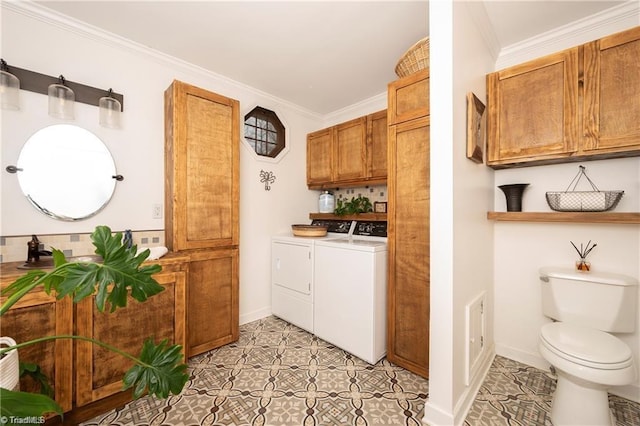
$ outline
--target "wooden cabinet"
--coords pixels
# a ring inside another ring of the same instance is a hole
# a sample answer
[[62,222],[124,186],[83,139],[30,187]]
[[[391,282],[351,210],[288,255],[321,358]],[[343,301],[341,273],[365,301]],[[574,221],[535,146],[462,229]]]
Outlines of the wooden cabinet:
[[384,184],[386,180],[387,130],[387,116],[384,110],[311,133],[307,135],[307,186],[312,189],[335,188],[339,186],[352,186],[378,184]]
[[[417,111],[428,111],[418,100],[428,104],[428,71],[401,79],[389,85],[389,122],[394,124],[389,126],[388,167],[388,284],[387,307],[387,357],[390,361],[424,377],[428,377],[429,365],[430,277],[429,223],[430,197],[430,116],[416,117]],[[394,105],[398,98],[413,99],[411,108],[404,102],[400,112]]]
[[239,204],[239,105],[237,101],[175,80],[165,93],[165,182],[166,210],[165,229],[167,244],[170,249],[189,256],[189,273],[186,288],[187,299],[186,352],[189,357],[237,340],[239,335],[238,284]]
[[175,80],[165,93],[165,197],[166,208],[165,221],[166,242],[170,250],[176,251],[237,245],[239,240],[238,209],[239,201],[239,105],[237,101]]
[[[185,297],[186,271],[181,269],[186,268],[186,263],[180,263],[177,268],[164,267],[162,272],[153,276],[166,290],[141,303],[130,297],[126,308],[119,309],[114,312],[109,312],[107,307],[104,312],[100,312],[95,305],[95,297],[86,298],[76,305],[76,334],[102,341],[138,357],[145,341],[150,336],[156,344],[166,338],[172,344],[179,344],[185,347]],[[102,347],[85,341],[77,341],[75,347],[75,385],[76,393],[75,402],[78,407],[118,393],[122,391],[122,379],[126,371],[134,365],[132,361]]]
[[311,133],[307,135],[307,183],[310,188],[322,188],[323,185],[332,182],[332,152],[333,128],[328,128]]
[[417,118],[424,117],[430,115],[429,108],[429,69],[425,69],[396,81],[392,83],[393,86],[389,88],[388,95],[388,125],[390,126]]
[[640,156],[640,26],[627,31],[609,36],[584,45],[584,80],[583,133],[582,149],[586,154],[599,153],[633,153]]
[[333,181],[337,183],[356,180],[362,180],[366,178],[366,146],[367,132],[366,117],[362,117],[337,125],[334,130],[333,155],[334,162],[333,167],[334,171],[333,176]]
[[488,111],[488,165],[496,168],[640,155],[640,86],[640,26],[630,30],[487,75]]
[[[18,343],[53,335],[68,335],[73,334],[73,303],[69,297],[57,301],[55,294],[47,295],[43,288],[39,287],[27,294],[6,313],[2,317],[0,324],[0,335],[11,337]],[[20,362],[34,363],[40,366],[41,370],[48,378],[54,390],[54,398],[64,411],[72,409],[73,392],[72,379],[73,354],[72,350],[73,344],[71,340],[65,339],[59,339],[39,343],[19,349],[19,358]],[[0,283],[0,287],[4,288],[21,276],[25,271],[15,269],[17,264],[10,263],[2,265],[2,277]],[[20,390],[24,391],[35,392],[39,391],[38,385],[29,378],[23,378],[20,382]],[[4,303],[7,297],[1,297],[0,303]]]
[[[89,297],[74,305],[71,295],[57,301],[55,294],[48,296],[41,286],[27,294],[4,315],[0,324],[0,333],[21,342],[52,335],[77,335],[93,338],[114,346],[138,357],[145,338],[152,337],[157,343],[166,337],[173,344],[185,345],[185,331],[186,279],[188,272],[189,258],[171,253],[161,259],[147,262],[162,265],[162,271],[154,275],[154,279],[165,287],[165,291],[151,297],[141,304],[130,297],[127,308],[120,308],[114,312],[99,312],[95,306],[95,297]],[[69,339],[58,339],[24,347],[19,350],[20,361],[38,364],[53,386],[55,400],[65,411],[64,424],[76,424],[129,402],[132,397],[130,391],[122,392],[122,379],[125,372],[134,364],[126,358],[89,342]],[[23,262],[2,263],[0,287],[4,288],[25,273],[17,268]],[[37,390],[30,378],[21,380],[21,390],[32,391]],[[54,425],[61,422],[59,417],[50,420]]]
[[238,251],[236,247],[223,249],[194,251],[190,253],[188,298],[187,323],[187,353],[189,357],[193,356],[235,341],[239,338]]

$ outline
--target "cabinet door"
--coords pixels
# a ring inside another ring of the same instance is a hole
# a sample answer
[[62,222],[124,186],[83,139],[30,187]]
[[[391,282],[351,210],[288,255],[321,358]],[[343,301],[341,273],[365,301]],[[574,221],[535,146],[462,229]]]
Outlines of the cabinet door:
[[328,128],[308,134],[307,139],[307,183],[309,187],[319,188],[332,182],[332,162],[333,128]]
[[[17,343],[21,343],[46,336],[73,334],[73,305],[70,296],[57,301],[55,295],[48,295],[41,289],[36,289],[27,294],[7,312],[2,317],[0,324],[0,335],[13,338]],[[69,411],[72,407],[72,341],[67,339],[59,339],[42,342],[18,349],[20,362],[34,363],[40,366],[41,370],[47,377],[54,390],[54,398],[64,411]],[[39,392],[39,386],[31,379],[27,377],[20,380],[20,391]],[[3,278],[3,287],[11,283],[14,279],[7,280]],[[4,303],[7,297],[1,297],[0,303]]]
[[577,151],[578,127],[578,48],[574,48],[487,75],[488,105],[488,165],[496,165],[566,157]]
[[429,70],[426,69],[390,83],[388,87],[388,125],[396,124],[429,115]]
[[333,177],[334,182],[339,182],[360,179],[364,179],[366,174],[366,117],[361,117],[335,126],[335,137],[333,147],[334,170]]
[[584,95],[583,150],[590,154],[624,151],[640,151],[640,26],[584,45]]
[[387,325],[388,329],[387,356],[390,361],[424,377],[428,377],[429,355],[430,286],[429,275],[430,248],[429,244],[430,174],[430,125],[429,116],[389,127],[388,226],[388,270]]
[[388,132],[387,117],[387,109],[367,116],[367,178],[387,178],[387,136]]
[[189,276],[187,291],[187,353],[189,357],[199,354],[237,340],[239,336],[238,264],[238,249],[219,249],[215,250],[198,251],[190,253]]
[[165,219],[167,246],[174,251],[237,245],[239,232],[238,217],[239,183],[239,102],[178,81],[174,82],[165,93],[165,176],[166,180],[165,201],[167,208]]
[[[87,298],[76,305],[76,320],[77,334],[99,340],[112,345],[132,355],[139,356],[145,339],[152,337],[156,343],[166,338],[172,344],[180,344],[184,346],[185,334],[185,294],[186,272],[161,273],[153,276],[158,283],[164,286],[165,290],[141,303],[130,297],[127,307],[110,312],[107,306],[104,312],[100,312],[95,305],[94,297]],[[85,341],[77,341],[76,346],[76,363],[75,367],[76,391],[76,406],[82,406],[122,391],[122,379],[126,371],[134,365],[132,361],[102,347]]]

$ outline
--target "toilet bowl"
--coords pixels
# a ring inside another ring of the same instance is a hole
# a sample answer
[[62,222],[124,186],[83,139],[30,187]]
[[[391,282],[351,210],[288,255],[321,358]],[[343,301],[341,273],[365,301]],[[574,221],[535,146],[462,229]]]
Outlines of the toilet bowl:
[[542,357],[555,368],[558,378],[552,401],[551,420],[554,426],[569,425],[616,425],[609,408],[608,389],[613,386],[629,385],[635,381],[637,373],[631,349],[621,340],[608,332],[632,332],[635,321],[638,283],[635,279],[614,274],[586,275],[562,269],[542,268],[541,273],[543,314],[557,322],[545,324],[540,331],[538,348]]

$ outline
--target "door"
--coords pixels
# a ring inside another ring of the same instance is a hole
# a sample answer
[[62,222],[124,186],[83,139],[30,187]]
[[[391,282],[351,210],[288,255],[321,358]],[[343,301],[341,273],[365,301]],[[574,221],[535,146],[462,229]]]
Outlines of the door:
[[332,180],[332,157],[333,135],[333,128],[328,128],[308,134],[307,139],[307,183],[309,187],[315,187],[319,188],[325,184],[329,184]]
[[292,290],[305,295],[311,294],[312,268],[311,247],[307,244],[298,244],[279,242],[273,242],[272,247],[272,284]]
[[190,252],[189,275],[187,289],[187,356],[191,357],[237,340],[239,336],[238,257],[238,249],[230,249],[202,250]]
[[334,181],[337,182],[361,179],[364,179],[366,174],[366,117],[361,117],[335,126],[334,157]]
[[387,178],[387,140],[388,136],[387,113],[387,109],[367,116],[367,160],[368,178]]
[[165,93],[165,169],[166,181],[165,200],[167,207],[165,218],[167,246],[173,251],[237,245],[239,241],[238,208],[239,180],[239,105],[238,101],[175,80]]
[[578,132],[578,48],[574,48],[487,75],[488,111],[488,165],[498,165],[544,159],[566,157],[577,150]]
[[389,187],[388,238],[389,260],[388,305],[388,337],[387,356],[390,361],[424,377],[428,377],[429,365],[430,278],[430,245],[429,241],[430,205],[430,125],[429,116],[389,127]]

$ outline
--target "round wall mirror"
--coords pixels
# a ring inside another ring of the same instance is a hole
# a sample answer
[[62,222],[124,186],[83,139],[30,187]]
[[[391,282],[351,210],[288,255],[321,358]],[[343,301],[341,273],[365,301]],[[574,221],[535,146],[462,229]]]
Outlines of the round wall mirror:
[[43,128],[29,138],[22,149],[17,163],[19,184],[23,193],[32,204],[43,213],[52,218],[69,221],[76,221],[93,216],[106,206],[114,193],[116,181],[116,170],[114,161],[106,146],[96,135],[85,129],[73,125],[61,124]]

